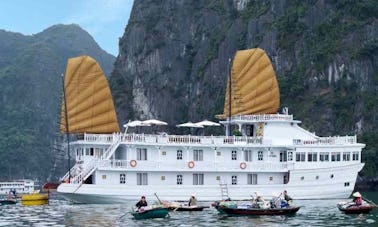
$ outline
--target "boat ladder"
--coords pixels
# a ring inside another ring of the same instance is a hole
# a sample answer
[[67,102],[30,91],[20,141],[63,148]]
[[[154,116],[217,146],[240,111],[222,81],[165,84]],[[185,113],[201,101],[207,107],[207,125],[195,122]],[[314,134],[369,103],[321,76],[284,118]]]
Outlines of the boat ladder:
[[220,182],[219,184],[221,189],[221,196],[222,200],[228,199],[229,198],[228,189],[227,183],[223,182],[224,183]]

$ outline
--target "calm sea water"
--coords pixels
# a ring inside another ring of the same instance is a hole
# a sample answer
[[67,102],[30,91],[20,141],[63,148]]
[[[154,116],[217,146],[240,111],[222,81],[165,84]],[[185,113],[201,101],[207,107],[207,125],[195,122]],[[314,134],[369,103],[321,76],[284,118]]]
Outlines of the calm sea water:
[[[183,226],[181,227],[190,226],[378,226],[378,207],[369,214],[353,215],[346,215],[342,213],[337,209],[336,204],[341,200],[298,200],[294,203],[302,207],[295,216],[282,216],[232,217],[221,215],[213,208],[208,209],[201,212],[171,212],[170,217],[162,219],[138,220],[134,220],[129,212],[131,207],[134,203],[118,205],[86,205],[72,204],[66,201],[57,199],[51,199],[49,205],[37,206],[22,206],[21,204],[0,206],[0,226]],[[378,204],[378,192],[363,193],[362,195]]]

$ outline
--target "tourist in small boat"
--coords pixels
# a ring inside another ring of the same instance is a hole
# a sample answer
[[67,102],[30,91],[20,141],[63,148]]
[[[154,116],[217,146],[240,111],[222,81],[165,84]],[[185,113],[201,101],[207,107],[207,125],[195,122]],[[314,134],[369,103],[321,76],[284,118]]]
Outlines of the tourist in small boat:
[[354,206],[361,206],[362,204],[362,196],[359,192],[355,192],[354,194],[353,192],[353,197],[354,197],[351,204],[349,205]]
[[281,197],[280,199],[281,194],[276,193],[278,192],[273,192],[275,193],[272,193],[272,197],[273,196],[271,200],[270,201],[271,208],[281,208]]
[[197,204],[197,200],[194,194],[192,194],[189,200],[188,205],[189,206],[196,206]]
[[147,206],[147,202],[145,196],[142,196],[140,200],[136,205],[136,206],[138,210],[142,207],[143,207]]
[[290,203],[293,199],[288,195],[286,190],[283,191],[284,199],[287,203]]

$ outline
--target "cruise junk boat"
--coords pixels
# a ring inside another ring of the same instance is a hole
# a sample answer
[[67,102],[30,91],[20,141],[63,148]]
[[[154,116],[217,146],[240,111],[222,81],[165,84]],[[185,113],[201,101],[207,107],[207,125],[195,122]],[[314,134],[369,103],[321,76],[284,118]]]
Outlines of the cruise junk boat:
[[[279,92],[277,80],[271,62],[263,50],[257,48],[237,52],[234,58],[226,91],[224,113],[218,116],[226,129],[226,136],[165,135],[120,133],[111,95],[105,78],[98,64],[89,57],[69,59],[65,77],[66,104],[67,111],[62,108],[62,113],[67,112],[68,131],[63,122],[62,132],[69,132],[79,135],[77,140],[72,143],[76,157],[76,163],[62,179],[63,183],[58,188],[58,192],[74,202],[87,203],[118,203],[136,199],[143,195],[152,200],[156,192],[161,199],[186,201],[193,192],[199,201],[214,201],[229,197],[234,200],[248,199],[256,192],[268,197],[274,192],[286,191],[296,199],[347,198],[352,193],[358,173],[364,165],[361,161],[361,150],[366,145],[358,143],[355,136],[320,137],[300,127],[298,122],[285,108],[283,113],[277,113],[279,106]],[[239,129],[241,136],[228,135],[231,127]]]

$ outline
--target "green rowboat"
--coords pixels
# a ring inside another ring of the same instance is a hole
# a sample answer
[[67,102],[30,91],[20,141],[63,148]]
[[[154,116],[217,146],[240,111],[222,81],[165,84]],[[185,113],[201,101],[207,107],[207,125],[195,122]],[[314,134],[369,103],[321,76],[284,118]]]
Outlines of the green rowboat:
[[131,212],[135,219],[139,220],[144,219],[159,218],[163,218],[167,216],[169,211],[168,208],[158,207],[157,208],[147,209],[149,210],[138,211],[140,212],[136,211]]

